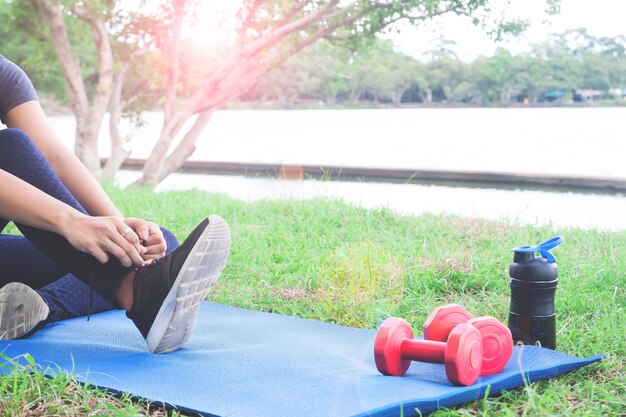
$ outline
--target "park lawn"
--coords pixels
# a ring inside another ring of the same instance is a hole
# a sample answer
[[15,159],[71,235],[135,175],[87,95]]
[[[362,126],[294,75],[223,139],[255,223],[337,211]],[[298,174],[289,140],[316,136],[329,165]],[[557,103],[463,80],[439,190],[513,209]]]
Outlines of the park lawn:
[[[503,321],[507,319],[509,292],[507,269],[512,258],[511,247],[537,243],[557,234],[564,236],[565,242],[555,250],[560,273],[557,295],[557,344],[560,351],[583,358],[602,352],[607,357],[600,362],[558,378],[554,378],[509,391],[495,397],[436,412],[433,416],[464,415],[518,415],[541,416],[564,415],[626,415],[626,373],[624,369],[626,348],[626,234],[572,229],[553,230],[549,227],[513,226],[503,223],[447,216],[422,215],[417,217],[399,216],[387,210],[364,210],[336,201],[266,201],[246,203],[223,196],[196,191],[157,194],[141,189],[122,191],[108,186],[112,198],[127,215],[154,220],[184,238],[202,218],[211,213],[221,214],[231,225],[232,245],[231,258],[222,276],[209,294],[209,299],[223,304],[302,317],[356,327],[375,328],[389,315],[402,316],[419,329],[430,311],[441,304],[453,302],[462,304],[476,315],[492,315]],[[163,411],[125,398],[116,398],[74,383],[67,377],[51,379],[22,371],[0,379],[0,415],[163,415]]]

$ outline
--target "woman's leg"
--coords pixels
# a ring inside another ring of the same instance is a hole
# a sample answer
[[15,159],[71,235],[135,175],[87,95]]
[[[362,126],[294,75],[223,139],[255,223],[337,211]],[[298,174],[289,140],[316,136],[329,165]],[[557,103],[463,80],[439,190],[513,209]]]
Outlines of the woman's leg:
[[[88,286],[72,274],[68,274],[54,282],[36,290],[38,294],[45,300],[51,310],[47,321],[55,321],[84,316],[90,312],[90,290]],[[113,305],[105,300],[97,294],[93,294],[93,302],[91,306],[91,313],[94,314],[115,309]],[[166,253],[169,253],[178,247],[179,243],[174,234],[165,228],[161,228],[167,244],[167,249]]]
[[[53,282],[68,272],[65,270],[37,249],[26,239],[22,236],[0,234],[0,287],[1,287],[12,281],[17,281],[22,282],[33,288],[38,288]],[[6,219],[0,219],[0,232],[2,232],[8,223]]]
[[[122,279],[133,269],[122,266],[118,260],[112,256],[106,264],[99,263],[95,258],[72,247],[64,237],[54,233],[34,228],[17,222],[17,226],[26,238],[38,249],[68,272],[75,274],[78,278],[89,285],[111,304],[116,304],[116,292]],[[86,212],[60,180],[44,156],[26,134],[16,129],[5,129],[0,131],[0,168],[45,192],[51,196],[65,203],[86,214]]]
[[[131,288],[119,302],[144,338],[151,352],[162,353],[177,349],[187,342],[195,325],[198,309],[209,288],[217,279],[225,266],[230,249],[230,231],[228,225],[221,217],[213,215],[206,218],[195,228],[181,246],[166,256],[133,272],[131,268],[124,267],[113,257],[105,264],[100,264],[95,258],[72,247],[65,238],[57,234],[40,230],[20,223],[16,224],[27,239],[36,247],[58,264],[88,284],[111,304],[116,304],[118,288]],[[55,174],[48,162],[25,134],[15,129],[0,130],[0,168],[40,189],[55,198],[85,212]],[[19,330],[12,321],[17,314],[23,316],[24,307],[40,295],[25,285],[17,283],[1,288],[0,307],[0,331],[6,327],[5,337],[13,338],[25,333],[23,324]]]
[[0,288],[10,282],[21,282],[35,289],[39,288],[52,283],[68,273],[67,271],[36,248],[23,236],[0,234]]

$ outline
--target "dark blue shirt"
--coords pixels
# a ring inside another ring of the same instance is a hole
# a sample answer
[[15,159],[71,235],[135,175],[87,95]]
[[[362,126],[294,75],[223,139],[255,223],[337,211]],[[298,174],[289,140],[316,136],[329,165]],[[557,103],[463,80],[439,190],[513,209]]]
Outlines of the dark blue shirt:
[[7,114],[10,110],[19,105],[28,101],[39,100],[32,83],[22,69],[0,54],[0,121],[4,123]]

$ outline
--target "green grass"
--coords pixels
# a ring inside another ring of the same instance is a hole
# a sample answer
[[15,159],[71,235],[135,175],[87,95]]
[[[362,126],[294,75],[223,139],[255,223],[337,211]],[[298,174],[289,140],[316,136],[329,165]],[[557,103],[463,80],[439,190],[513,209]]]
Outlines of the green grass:
[[[487,221],[428,215],[404,218],[386,210],[365,211],[336,201],[285,201],[245,203],[222,196],[197,191],[155,194],[147,190],[122,191],[110,187],[111,196],[127,215],[151,219],[169,228],[183,239],[206,214],[219,213],[230,223],[232,234],[232,252],[227,268],[208,296],[211,300],[230,305],[373,329],[390,315],[403,316],[418,329],[433,308],[447,302],[461,303],[476,315],[492,315],[503,321],[507,318],[509,295],[507,268],[512,258],[510,248],[524,244],[537,243],[556,234],[565,236],[565,242],[554,251],[558,260],[560,275],[557,295],[558,331],[557,342],[559,351],[581,357],[602,353],[608,356],[601,362],[558,378],[553,378],[455,408],[436,412],[434,416],[497,415],[547,416],[558,415],[626,415],[626,373],[624,369],[626,338],[626,234],[571,229],[553,230],[547,227],[513,226]],[[20,370],[0,380],[0,415],[85,415],[131,415],[163,412],[125,398],[114,398],[76,384],[66,377],[49,379]],[[67,413],[58,404],[71,404]]]

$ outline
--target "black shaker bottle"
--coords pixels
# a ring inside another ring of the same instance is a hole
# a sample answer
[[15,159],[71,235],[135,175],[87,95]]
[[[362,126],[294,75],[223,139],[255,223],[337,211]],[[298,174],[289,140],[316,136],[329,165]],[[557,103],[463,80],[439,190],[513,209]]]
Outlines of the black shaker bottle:
[[[556,349],[555,294],[558,282],[558,269],[555,258],[549,250],[557,246],[563,241],[563,237],[558,236],[535,246],[522,246],[512,249],[514,253],[513,261],[510,265],[509,270],[511,293],[511,298],[509,316],[509,326],[514,342],[520,341],[527,344],[537,344],[550,349]],[[537,252],[541,256],[534,256]]]

